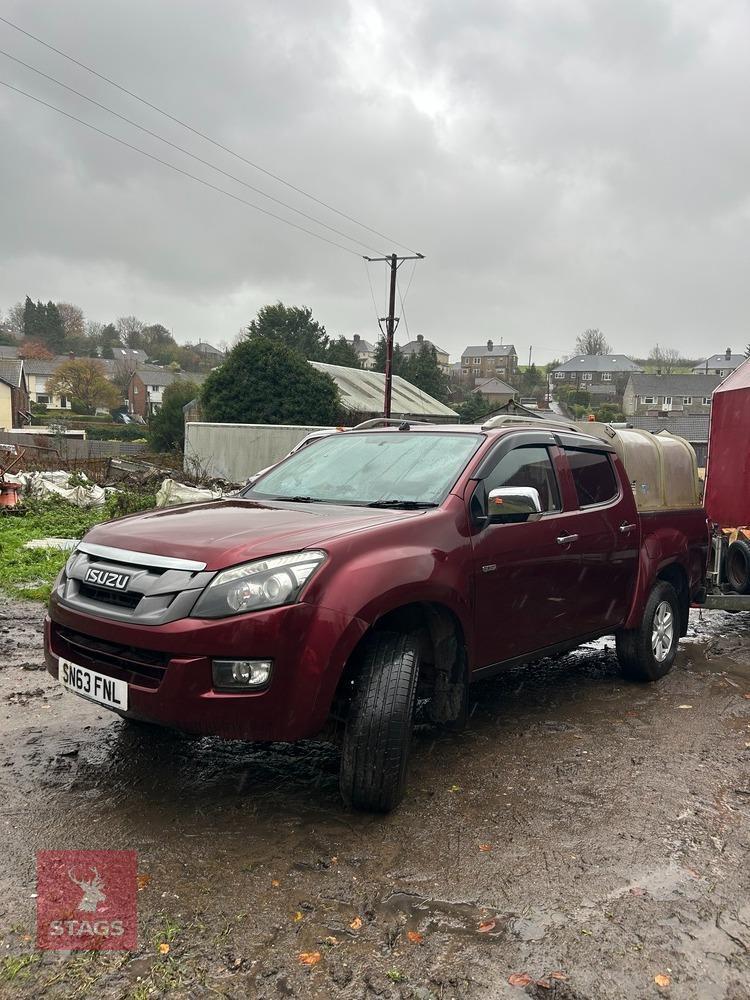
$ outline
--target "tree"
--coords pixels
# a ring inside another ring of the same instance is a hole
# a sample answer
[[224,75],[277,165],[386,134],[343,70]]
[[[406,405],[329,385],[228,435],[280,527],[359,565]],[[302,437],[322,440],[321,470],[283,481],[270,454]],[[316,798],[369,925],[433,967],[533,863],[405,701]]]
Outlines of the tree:
[[12,335],[16,340],[20,340],[24,335],[24,302],[16,302],[9,310],[6,319],[6,325]]
[[456,412],[458,412],[462,423],[475,423],[482,420],[486,415],[492,411],[493,405],[479,392],[472,392],[468,399],[456,407]]
[[67,341],[83,339],[86,335],[84,315],[80,308],[70,303],[62,302],[57,302],[56,307],[63,324],[64,336]]
[[[400,345],[394,344],[392,359],[392,374],[407,377],[408,360],[401,350]],[[375,348],[373,362],[373,370],[384,373],[386,364],[386,339],[381,335]]]
[[602,332],[597,328],[589,328],[576,338],[576,353],[583,355],[603,355],[611,352],[611,348]]
[[23,340],[19,346],[18,351],[19,357],[30,360],[51,360],[54,356],[52,352],[43,344],[37,341]]
[[51,395],[64,395],[80,402],[92,412],[99,406],[114,407],[120,400],[120,396],[113,384],[106,379],[104,365],[93,359],[76,359],[63,362],[47,381],[47,392]]
[[296,351],[308,360],[325,362],[329,339],[323,326],[313,319],[311,309],[307,307],[287,307],[280,301],[275,304],[262,307],[247,328],[246,336],[251,339],[261,337],[284,345]]
[[18,342],[12,333],[9,326],[4,324],[0,326],[0,345],[5,346],[15,346]]
[[403,377],[424,392],[441,402],[445,402],[448,398],[448,379],[438,365],[436,351],[434,346],[423,342],[417,353],[408,358]]
[[210,373],[203,386],[202,403],[206,421],[282,424],[291,423],[330,425],[337,423],[340,415],[340,405],[337,388],[332,379],[312,367],[294,350],[282,343],[257,335],[251,336],[233,348],[224,364]]
[[45,305],[39,300],[35,305],[28,295],[25,300],[23,325],[25,338],[42,342],[55,354],[62,350],[65,337],[65,330],[62,318],[55,304],[50,301]]
[[161,452],[184,449],[184,422],[183,407],[200,394],[200,387],[196,382],[177,380],[164,389],[162,407],[150,418],[149,429],[149,444],[154,451]]
[[141,338],[141,334],[144,328],[145,324],[135,316],[130,315],[121,317],[117,320],[116,329],[119,341],[125,345],[133,349],[138,349],[142,347]]
[[359,357],[353,346],[342,335],[340,337],[329,342],[325,358],[326,363],[357,369],[361,368]]
[[677,368],[681,363],[681,358],[678,350],[671,348],[662,348],[657,344],[651,351],[649,355],[649,361],[653,362],[664,374],[673,374]]

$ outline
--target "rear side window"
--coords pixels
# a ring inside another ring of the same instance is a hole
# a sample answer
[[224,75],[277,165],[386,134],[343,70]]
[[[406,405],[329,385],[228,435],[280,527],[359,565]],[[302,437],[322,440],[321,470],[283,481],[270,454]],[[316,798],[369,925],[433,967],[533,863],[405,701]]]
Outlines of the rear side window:
[[608,453],[570,449],[565,449],[571,471],[580,507],[584,507],[604,503],[615,498],[619,492],[618,482]]

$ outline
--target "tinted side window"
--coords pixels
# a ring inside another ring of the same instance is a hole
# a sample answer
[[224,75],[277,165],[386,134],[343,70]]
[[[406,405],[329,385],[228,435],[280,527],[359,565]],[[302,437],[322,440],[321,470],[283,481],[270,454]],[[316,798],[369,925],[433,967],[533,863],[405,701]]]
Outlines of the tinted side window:
[[580,507],[603,503],[615,498],[618,492],[618,482],[608,454],[600,452],[566,449],[566,454],[571,469]]
[[559,492],[553,466],[547,449],[542,446],[530,446],[513,449],[503,457],[484,481],[486,495],[495,488],[519,486],[533,487],[538,490],[543,511],[555,511],[561,509]]

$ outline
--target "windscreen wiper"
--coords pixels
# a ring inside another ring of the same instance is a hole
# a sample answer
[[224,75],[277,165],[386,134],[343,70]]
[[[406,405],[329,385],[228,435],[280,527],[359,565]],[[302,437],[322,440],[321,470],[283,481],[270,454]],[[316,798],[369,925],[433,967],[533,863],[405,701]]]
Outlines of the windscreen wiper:
[[399,499],[391,499],[387,500],[380,500],[365,504],[364,506],[376,508],[424,509],[438,507],[437,503],[433,502]]
[[280,496],[267,498],[271,501],[280,501],[300,503],[325,503],[327,501],[307,496],[293,496],[289,497],[285,496]]

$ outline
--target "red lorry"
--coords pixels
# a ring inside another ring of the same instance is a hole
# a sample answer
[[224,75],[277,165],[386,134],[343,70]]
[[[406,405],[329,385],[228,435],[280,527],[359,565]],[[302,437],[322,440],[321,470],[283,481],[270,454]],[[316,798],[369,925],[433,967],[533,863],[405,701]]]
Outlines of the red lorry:
[[129,719],[158,723],[193,733],[260,741],[296,741],[327,732],[332,719],[343,736],[340,782],[345,801],[359,808],[388,811],[403,793],[415,707],[432,723],[460,723],[466,714],[468,684],[514,664],[573,648],[596,637],[615,634],[618,658],[628,678],[655,681],[670,670],[691,603],[704,585],[708,540],[706,515],[693,496],[683,508],[637,510],[639,483],[631,480],[611,442],[555,423],[510,423],[497,427],[408,425],[331,435],[282,461],[236,497],[133,515],[96,526],[80,541],[54,586],[44,633],[48,668],[70,690]]

